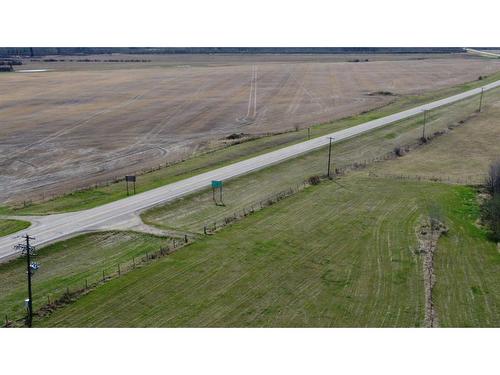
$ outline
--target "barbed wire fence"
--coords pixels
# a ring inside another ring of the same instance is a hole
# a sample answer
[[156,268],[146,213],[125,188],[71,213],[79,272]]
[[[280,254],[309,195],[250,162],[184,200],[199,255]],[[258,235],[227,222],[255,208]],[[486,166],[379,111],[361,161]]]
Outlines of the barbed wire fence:
[[[43,301],[37,306],[35,315],[39,317],[43,317],[48,315],[56,309],[74,301],[79,297],[86,294],[97,287],[104,284],[110,280],[118,278],[131,271],[139,268],[147,264],[152,261],[169,255],[194,241],[186,235],[182,238],[170,238],[169,243],[165,246],[160,246],[156,251],[146,251],[138,256],[134,256],[125,261],[119,262],[102,268],[92,273],[84,272],[74,281],[58,287],[47,293],[45,297],[39,296],[39,300]],[[23,322],[24,318],[21,312],[10,320],[8,314],[5,315],[4,327],[10,327]]]

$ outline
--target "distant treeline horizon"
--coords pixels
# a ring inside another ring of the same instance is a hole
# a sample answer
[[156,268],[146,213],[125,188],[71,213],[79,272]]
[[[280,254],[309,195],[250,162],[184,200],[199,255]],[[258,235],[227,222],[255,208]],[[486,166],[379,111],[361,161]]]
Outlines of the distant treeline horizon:
[[[36,47],[32,48],[26,47],[0,47],[0,57],[9,57],[13,56],[30,57],[53,55],[87,55],[121,53],[122,54],[343,54],[347,53],[364,54],[382,53],[383,54],[396,53],[457,53],[464,52],[464,49],[460,47]],[[498,47],[474,47],[478,49],[495,49]]]

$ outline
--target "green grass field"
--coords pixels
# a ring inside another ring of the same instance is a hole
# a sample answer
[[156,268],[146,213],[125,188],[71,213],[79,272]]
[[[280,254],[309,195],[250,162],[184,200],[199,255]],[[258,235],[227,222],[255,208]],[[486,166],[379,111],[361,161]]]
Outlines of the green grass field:
[[30,223],[26,221],[16,220],[4,219],[0,219],[0,237],[5,236],[23,229],[27,228],[31,225]]
[[[40,250],[34,260],[40,264],[40,268],[33,277],[33,293],[34,309],[36,310],[48,302],[48,296],[53,300],[61,297],[68,287],[71,291],[84,287],[86,278],[89,285],[102,279],[102,271],[108,276],[117,272],[117,265],[121,264],[123,271],[132,261],[132,257],[137,257],[137,263],[146,251],[152,252],[168,243],[168,239],[132,232],[106,232],[78,236],[78,237],[51,245]],[[26,266],[24,258],[20,258],[0,265],[0,313],[3,318],[6,314],[11,320],[22,318],[24,313],[24,300],[27,296]]]
[[498,326],[500,255],[482,232],[473,226],[476,215],[474,193],[470,188],[426,182],[406,182],[350,176],[340,180],[341,186],[334,182],[324,182],[252,215],[212,236],[208,236],[174,254],[108,283],[36,324],[44,326],[76,326],[263,327],[329,327],[333,326],[368,327],[418,327],[423,325],[424,299],[421,257],[413,252],[417,245],[415,230],[431,206],[438,205],[451,232],[438,245],[437,300],[438,316],[443,325]]
[[[219,167],[273,150],[288,145],[307,140],[307,128],[299,131],[261,138],[196,156],[181,163],[149,173],[144,174],[138,178],[137,191],[142,192]],[[101,187],[80,191],[43,202],[35,203],[26,207],[0,207],[0,213],[7,214],[45,214],[81,210],[97,206],[126,197],[126,190],[123,182]],[[391,104],[365,113],[329,123],[312,126],[312,138],[349,127],[413,107],[423,103],[452,95],[500,79],[500,72],[485,79],[429,93],[399,97]]]

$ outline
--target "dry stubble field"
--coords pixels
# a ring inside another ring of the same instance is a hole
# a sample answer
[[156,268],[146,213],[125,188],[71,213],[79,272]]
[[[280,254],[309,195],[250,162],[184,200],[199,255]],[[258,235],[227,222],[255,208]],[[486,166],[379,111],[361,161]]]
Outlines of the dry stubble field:
[[8,73],[0,75],[0,201],[14,200],[43,192],[55,194],[169,161],[174,161],[213,146],[221,138],[235,132],[254,134],[285,131],[354,114],[395,101],[394,95],[368,95],[378,91],[389,91],[398,95],[416,94],[475,80],[480,75],[491,74],[499,69],[500,61],[480,59],[463,55],[409,58],[389,56],[372,58],[370,62],[347,62],[352,56],[283,56],[208,56],[163,56],[156,61],[142,63],[29,63],[22,68],[49,68],[54,70],[37,73]]

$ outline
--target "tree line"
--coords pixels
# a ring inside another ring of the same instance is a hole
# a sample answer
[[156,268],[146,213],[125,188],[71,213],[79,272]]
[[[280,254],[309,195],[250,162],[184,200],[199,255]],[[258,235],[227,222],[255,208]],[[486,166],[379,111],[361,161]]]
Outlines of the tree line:
[[159,48],[151,47],[37,47],[33,48],[25,47],[2,47],[0,50],[0,57],[13,56],[19,56],[28,57],[52,55],[87,55],[120,53],[123,54],[222,54],[226,53],[233,54],[327,54],[360,53],[368,54],[379,53],[456,53],[464,52],[462,48],[452,47],[157,47]]

